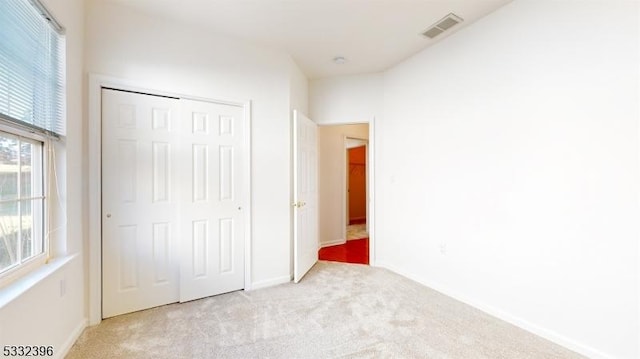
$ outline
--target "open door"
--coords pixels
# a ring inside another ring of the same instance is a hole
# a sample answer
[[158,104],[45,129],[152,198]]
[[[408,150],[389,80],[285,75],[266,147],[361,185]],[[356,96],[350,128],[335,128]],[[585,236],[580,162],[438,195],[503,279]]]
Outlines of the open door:
[[294,152],[294,242],[294,282],[298,283],[318,260],[318,209],[317,200],[318,196],[317,183],[317,168],[318,164],[317,157],[318,153],[317,146],[317,125],[303,114],[294,110],[293,130]]

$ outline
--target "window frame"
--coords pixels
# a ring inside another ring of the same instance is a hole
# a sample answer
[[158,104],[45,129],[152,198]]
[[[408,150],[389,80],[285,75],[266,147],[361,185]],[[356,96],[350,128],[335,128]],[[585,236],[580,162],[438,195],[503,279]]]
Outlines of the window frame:
[[[0,113],[0,131],[23,141],[41,143],[41,166],[42,194],[41,199],[36,199],[33,195],[28,197],[31,202],[31,218],[37,218],[34,214],[40,211],[41,202],[41,228],[38,234],[42,234],[42,252],[34,255],[25,260],[21,259],[21,263],[12,265],[4,269],[0,274],[0,293],[4,287],[11,287],[12,283],[21,281],[32,277],[59,254],[57,250],[52,257],[52,249],[59,249],[64,252],[63,246],[67,238],[56,238],[53,234],[59,229],[58,222],[64,232],[64,223],[59,223],[61,218],[66,218],[66,211],[59,197],[58,187],[60,184],[56,175],[56,167],[55,149],[59,146],[57,142],[66,136],[67,75],[66,42],[65,29],[54,17],[41,0],[17,0],[34,8],[35,13],[43,18],[57,35],[51,34],[46,36],[55,36],[58,42],[57,50],[49,52],[49,56],[56,56],[53,60],[59,67],[57,75],[61,85],[51,96],[60,96],[60,111],[55,114],[46,112],[39,115],[59,116],[59,132],[54,125],[42,121],[44,127],[39,126],[40,122],[31,122],[12,117],[9,113]],[[32,221],[32,237],[36,232],[35,222]],[[38,211],[34,212],[34,204],[41,201],[38,205]],[[25,28],[17,27],[18,31],[23,32]],[[32,104],[36,102],[33,96],[30,100]],[[22,198],[22,193],[18,193],[18,199]]]
[[[51,173],[49,165],[50,161],[49,155],[51,147],[51,139],[35,132],[28,131],[7,121],[0,120],[0,133],[5,133],[20,140],[24,139],[29,142],[38,142],[42,144],[42,161],[41,165],[42,177],[42,223],[41,227],[42,237],[42,252],[33,256],[10,268],[0,273],[0,288],[31,272],[41,266],[47,263],[50,256],[51,240],[50,236],[51,232],[49,227],[50,217],[49,192],[51,180]],[[20,200],[20,193],[17,200]]]

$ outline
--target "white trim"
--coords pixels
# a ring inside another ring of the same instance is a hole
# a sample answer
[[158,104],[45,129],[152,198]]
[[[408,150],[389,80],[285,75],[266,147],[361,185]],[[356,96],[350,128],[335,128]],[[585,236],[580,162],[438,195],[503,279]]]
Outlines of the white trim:
[[[13,265],[13,268],[8,269],[0,274],[0,289],[5,289],[5,287],[11,287],[14,282],[19,282],[24,278],[28,281],[34,277],[38,277],[38,275],[31,276],[31,273],[36,271],[41,267],[47,264],[47,249],[44,247],[43,252],[33,257],[29,258],[21,263],[17,263]],[[3,305],[3,296],[0,294],[0,309]],[[48,238],[44,239],[44,244],[47,244]]]
[[252,283],[252,287],[251,285],[252,290],[255,290],[260,289],[291,282],[293,280],[292,276],[288,275],[290,276],[282,276],[270,279],[260,281]]
[[[637,266],[637,298],[637,308],[640,308],[640,266]],[[637,355],[640,356],[640,330],[638,330],[637,337]],[[637,45],[640,47],[640,26],[638,29]],[[638,324],[640,327],[640,311],[639,309],[636,318]],[[640,246],[638,246],[637,253],[636,252],[637,258],[640,258]],[[639,191],[636,199],[637,203],[640,203],[640,193]],[[637,131],[636,138],[640,138],[640,126]],[[637,18],[640,18],[640,6],[637,9]],[[638,94],[638,99],[637,103],[640,108],[640,91]],[[640,77],[637,77],[638,88],[640,88]],[[637,158],[640,159],[640,150]],[[640,65],[638,70],[640,73]],[[638,163],[640,166],[640,161]]]
[[349,198],[347,194],[348,186],[348,180],[349,180],[347,171],[348,161],[347,157],[348,147],[348,137],[345,135],[343,135],[343,147],[341,153],[341,164],[342,186],[341,193],[342,203],[341,210],[342,214],[341,219],[341,225],[342,235],[346,244],[347,234],[348,217],[349,215],[348,211],[349,207]]
[[36,132],[30,131],[26,128],[21,127],[19,124],[13,125],[11,123],[5,122],[0,117],[0,131],[4,132],[12,136],[19,138],[24,138],[44,143],[46,142],[48,138],[41,134]]
[[76,327],[70,334],[67,339],[60,347],[54,348],[54,354],[55,358],[64,358],[68,354],[70,350],[88,325],[88,321],[85,317]]
[[0,309],[4,307],[47,278],[78,256],[78,254],[74,254],[68,256],[54,259],[47,263],[42,265],[28,274],[16,280],[9,284],[0,291]]
[[246,133],[244,142],[247,152],[247,179],[245,188],[248,192],[246,201],[245,222],[245,275],[244,282],[245,290],[252,289],[251,274],[251,241],[252,209],[251,172],[251,101],[242,102],[213,99],[197,96],[181,94],[168,91],[153,89],[137,82],[95,74],[89,74],[89,107],[88,111],[89,119],[89,191],[90,195],[89,200],[89,306],[89,325],[95,325],[100,323],[102,319],[101,307],[102,295],[101,254],[102,250],[101,241],[101,191],[101,152],[102,148],[101,141],[101,89],[105,87],[127,91],[144,93],[235,106],[244,108],[244,126]]
[[534,324],[528,321],[505,312],[494,307],[470,298],[447,287],[438,283],[422,279],[394,266],[378,262],[377,267],[384,268],[393,272],[439,292],[447,296],[471,306],[496,318],[514,325],[522,329],[583,355],[593,359],[613,359],[613,357],[586,345],[575,341],[560,334]]
[[100,76],[90,75],[88,92],[89,100],[88,114],[89,118],[89,131],[88,135],[89,149],[89,249],[88,259],[89,265],[89,293],[88,314],[89,325],[99,324],[102,318],[101,311],[101,230],[101,146],[101,88],[108,80]]
[[375,237],[375,177],[375,145],[376,141],[375,136],[375,129],[376,119],[374,116],[369,124],[369,134],[367,152],[368,157],[367,160],[367,181],[368,188],[367,192],[368,196],[367,219],[367,228],[369,235],[369,266],[376,266]]
[[245,267],[244,290],[252,290],[251,275],[252,231],[252,219],[253,215],[252,210],[252,174],[251,170],[252,166],[252,154],[251,146],[252,138],[251,123],[252,105],[251,101],[244,102],[244,112],[243,123],[245,131],[244,136],[244,148],[246,149],[245,172],[246,179],[245,184],[245,191],[246,195],[245,202],[244,220],[245,224]]
[[347,241],[344,239],[338,239],[336,240],[335,240],[327,242],[323,242],[319,243],[319,248],[322,248],[332,246],[345,244]]

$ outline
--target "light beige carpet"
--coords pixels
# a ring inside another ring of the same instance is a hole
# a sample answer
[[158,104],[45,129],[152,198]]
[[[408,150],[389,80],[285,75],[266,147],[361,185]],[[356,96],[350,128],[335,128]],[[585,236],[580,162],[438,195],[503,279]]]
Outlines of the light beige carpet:
[[384,269],[361,265],[319,262],[298,285],[292,283],[250,292],[241,291],[182,304],[174,304],[104,320],[100,325],[86,329],[69,353],[68,358],[435,358],[467,358],[482,359],[515,358],[522,359],[583,358],[577,354]]
[[367,231],[366,224],[354,224],[352,225],[348,225],[347,228],[347,240],[360,239],[369,237],[369,235]]

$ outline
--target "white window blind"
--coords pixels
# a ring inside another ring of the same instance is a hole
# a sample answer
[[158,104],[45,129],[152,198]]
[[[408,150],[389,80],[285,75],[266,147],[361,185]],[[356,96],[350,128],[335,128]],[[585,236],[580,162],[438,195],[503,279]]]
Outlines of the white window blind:
[[5,120],[50,134],[65,135],[64,96],[65,91],[64,72],[64,41],[61,28],[39,2],[26,0],[0,0],[0,117]]

